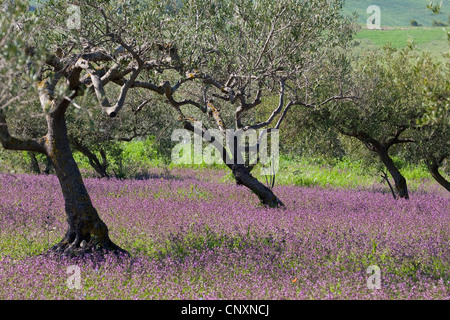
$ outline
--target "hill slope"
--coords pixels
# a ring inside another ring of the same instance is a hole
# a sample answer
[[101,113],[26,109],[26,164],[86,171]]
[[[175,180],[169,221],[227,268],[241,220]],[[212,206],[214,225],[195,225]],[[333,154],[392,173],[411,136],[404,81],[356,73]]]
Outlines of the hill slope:
[[[450,0],[444,0],[440,15],[435,15],[429,10],[426,7],[430,0],[346,0],[344,12],[348,14],[355,12],[359,14],[358,22],[365,24],[368,18],[371,14],[367,14],[367,8],[371,5],[378,5],[381,10],[381,26],[410,26],[410,21],[414,19],[424,26],[431,26],[433,20],[440,20],[447,24],[450,11]],[[440,0],[433,1],[437,4]]]

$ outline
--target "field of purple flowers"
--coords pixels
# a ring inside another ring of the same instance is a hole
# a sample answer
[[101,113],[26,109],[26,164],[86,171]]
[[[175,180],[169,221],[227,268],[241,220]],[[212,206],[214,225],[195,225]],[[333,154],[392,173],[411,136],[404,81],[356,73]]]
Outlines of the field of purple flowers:
[[[204,181],[186,175],[182,179],[116,180],[85,179],[87,187],[101,217],[109,227],[111,239],[133,255],[120,261],[109,256],[102,263],[86,260],[52,259],[39,255],[61,239],[66,230],[63,200],[56,177],[0,174],[0,299],[450,299],[450,198],[444,194],[413,193],[410,200],[393,200],[391,195],[365,191],[350,191],[286,186],[276,187],[275,192],[286,205],[286,209],[267,209],[259,206],[257,198],[246,189],[233,184]],[[81,289],[69,289],[67,267],[75,264],[81,269]],[[369,289],[367,267],[377,264],[381,273],[381,289]]]

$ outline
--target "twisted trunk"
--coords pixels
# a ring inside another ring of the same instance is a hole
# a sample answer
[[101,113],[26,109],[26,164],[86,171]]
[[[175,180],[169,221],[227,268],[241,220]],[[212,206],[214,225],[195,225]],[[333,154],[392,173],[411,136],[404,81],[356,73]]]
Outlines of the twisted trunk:
[[439,170],[439,166],[434,160],[428,167],[429,171],[434,179],[442,186],[448,191],[450,191],[450,182],[448,181],[440,174]]
[[271,207],[284,207],[283,202],[266,186],[257,179],[251,175],[250,171],[247,167],[243,165],[236,164],[232,166],[232,172],[237,184],[239,185],[243,185],[252,191],[259,199],[262,204]]
[[395,187],[397,194],[399,198],[409,199],[409,195],[406,180],[395,165],[388,153],[388,148],[382,146],[375,149],[380,158],[383,163],[393,178],[394,179]]
[[65,202],[65,209],[67,216],[67,220],[69,227],[63,239],[57,244],[52,247],[51,251],[67,255],[72,254],[88,253],[103,250],[121,252],[126,252],[110,240],[106,224],[102,221],[93,205],[83,182],[81,174],[71,152],[68,139],[65,118],[63,114],[59,116],[51,115],[47,115],[48,132],[45,138],[45,150],[52,162],[59,181]]
[[184,128],[200,136],[201,138],[210,143],[219,151],[223,161],[232,172],[237,185],[243,185],[252,191],[259,199],[261,204],[271,207],[283,207],[285,206],[281,200],[275,195],[271,189],[266,186],[257,179],[251,175],[251,167],[247,166],[237,159],[242,159],[236,138],[235,136],[233,145],[230,149],[233,156],[230,158],[226,149],[222,143],[208,132],[202,129],[196,130],[192,124],[188,122],[184,122]]

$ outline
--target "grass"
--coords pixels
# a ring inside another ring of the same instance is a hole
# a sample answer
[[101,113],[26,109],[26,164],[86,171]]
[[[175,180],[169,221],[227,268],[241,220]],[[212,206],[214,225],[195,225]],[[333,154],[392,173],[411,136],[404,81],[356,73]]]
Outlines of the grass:
[[363,29],[356,35],[356,39],[367,45],[382,47],[389,41],[395,48],[405,48],[409,40],[413,40],[416,45],[420,48],[424,48],[428,47],[430,43],[434,43],[441,50],[448,49],[447,33],[441,28],[432,28],[416,27],[418,28],[410,27],[412,28],[391,29],[375,30]]
[[[293,158],[285,156],[280,157],[279,169],[276,175],[276,185],[290,185],[312,187],[314,186],[353,189],[362,188],[371,188],[375,186],[379,188],[384,188],[383,185],[387,188],[385,181],[380,176],[380,170],[373,167],[369,167],[361,162],[344,158],[340,160],[334,160],[332,164],[330,162],[320,158]],[[130,165],[143,165],[150,168],[159,167],[163,167],[169,171],[176,169],[196,169],[201,171],[203,169],[217,171],[217,176],[222,178],[218,180],[224,182],[234,182],[231,172],[224,164],[219,164],[209,165],[204,162],[198,165],[191,164],[183,165],[178,165],[173,163],[167,164],[151,149],[152,145],[147,141],[135,141],[130,143],[124,144],[124,157]],[[431,176],[425,167],[412,165],[398,158],[394,158],[394,160],[407,180],[411,190],[417,190],[426,180],[432,180]],[[260,181],[265,182],[267,178],[261,174],[261,167],[257,166],[253,173]],[[88,164],[84,163],[85,168],[88,169]]]
[[355,39],[360,42],[360,46],[356,48],[356,52],[359,52],[379,49],[389,43],[394,47],[398,49],[405,48],[411,40],[417,46],[417,50],[422,52],[425,51],[430,52],[432,56],[438,59],[443,59],[442,53],[449,51],[450,47],[449,42],[447,39],[447,32],[450,31],[450,28],[428,28],[420,27],[414,28],[409,28],[374,30],[363,29],[357,33]]
[[[450,27],[431,27],[433,20],[440,21],[447,23],[450,11],[448,5],[444,4],[439,15],[434,15],[426,7],[428,1],[418,0],[397,1],[383,0],[379,0],[375,2],[370,0],[347,0],[344,13],[349,14],[356,11],[359,15],[358,22],[362,26],[362,30],[358,32],[355,38],[361,43],[355,50],[356,53],[367,51],[376,50],[385,46],[388,42],[394,47],[400,49],[405,48],[408,44],[408,42],[413,41],[419,51],[425,51],[430,52],[432,56],[443,61],[442,53],[448,52],[450,48],[447,34],[450,30]],[[365,12],[370,5],[378,5],[381,10],[381,30],[370,30],[366,28],[367,18],[372,14]],[[412,19],[417,20],[424,27],[412,27],[410,23]]]
[[[344,158],[340,160],[333,160],[333,164],[321,158],[293,158],[281,155],[279,165],[279,169],[276,175],[276,185],[290,185],[312,187],[314,186],[351,189],[387,186],[380,176],[380,170],[374,167],[369,167],[361,162]],[[124,142],[121,147],[123,152],[120,158],[122,168],[118,169],[117,159],[109,158],[111,166],[124,173],[125,177],[131,178],[143,174],[147,174],[154,169],[161,171],[163,176],[176,178],[171,172],[182,171],[188,169],[197,171],[200,178],[204,172],[209,171],[208,179],[212,175],[214,180],[225,182],[234,182],[231,172],[224,164],[217,164],[209,165],[204,162],[200,164],[180,164],[168,163],[162,159],[152,147],[151,140]],[[411,165],[398,158],[393,158],[407,180],[411,190],[416,190],[427,181],[432,181],[432,177],[424,166]],[[74,156],[82,172],[87,176],[96,176],[91,167],[87,159],[79,153],[75,153]],[[266,177],[261,174],[261,168],[258,164],[252,173],[262,182],[266,182]],[[181,196],[191,195],[194,190],[185,190]],[[16,166],[12,173],[22,173]],[[29,157],[25,152],[23,157]]]
[[[281,155],[279,165],[279,169],[276,175],[275,186],[286,185],[311,187],[318,186],[325,188],[362,189],[378,190],[384,192],[389,192],[387,184],[381,177],[380,169],[366,165],[359,161],[346,158],[330,162],[320,158],[292,158]],[[123,150],[119,160],[109,157],[111,165],[110,172],[112,167],[121,178],[160,177],[177,179],[188,170],[196,172],[197,177],[203,180],[218,181],[225,183],[234,183],[234,179],[230,170],[223,164],[209,165],[205,163],[199,164],[176,164],[165,161],[153,148],[152,139],[124,143],[119,147]],[[427,170],[424,166],[412,165],[398,158],[393,158],[407,180],[410,191],[415,191],[425,186],[430,187],[436,184]],[[7,156],[0,163],[0,172],[19,173],[27,172],[16,163],[21,163],[22,167],[26,167],[28,154],[8,153],[15,158],[8,159],[15,162],[9,166]],[[96,177],[95,173],[84,156],[75,152],[74,156],[84,177]],[[209,197],[198,192],[194,189],[179,190],[179,197],[183,198],[195,196],[201,200]],[[266,176],[261,175],[261,168],[258,164],[252,172],[261,182],[266,182]],[[0,159],[5,151],[0,150]],[[158,194],[159,197],[168,197],[164,194]],[[8,171],[9,167],[14,168]]]
[[[281,157],[275,185],[313,187],[317,186],[325,188],[360,189],[380,189],[387,193],[388,188],[387,184],[380,176],[381,172],[375,168],[368,168],[358,161],[351,161],[345,158],[336,162],[332,165],[323,159],[305,158],[291,159],[287,157]],[[401,169],[400,170],[407,180],[410,190],[419,190],[427,182],[431,182],[431,176],[424,166],[414,166],[403,162],[399,159],[395,158],[394,160]],[[261,170],[255,170],[254,174],[260,181],[265,182],[266,180],[265,176],[261,175]],[[228,173],[221,181],[233,181],[232,173]]]

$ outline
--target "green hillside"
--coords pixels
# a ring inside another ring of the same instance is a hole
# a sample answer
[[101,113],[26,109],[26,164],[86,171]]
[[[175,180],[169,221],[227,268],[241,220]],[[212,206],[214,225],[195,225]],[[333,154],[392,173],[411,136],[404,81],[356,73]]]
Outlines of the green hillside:
[[[367,8],[371,5],[378,5],[381,10],[381,27],[388,26],[410,26],[410,21],[414,19],[424,26],[431,26],[433,20],[440,20],[447,24],[450,11],[450,0],[444,0],[440,15],[435,15],[429,10],[426,7],[430,0],[346,0],[345,8],[344,12],[348,14],[355,12],[359,15],[358,22],[365,24],[368,17],[372,15],[367,13]],[[439,3],[441,0],[435,0],[434,3]]]
[[427,51],[437,58],[442,59],[442,53],[449,51],[450,47],[447,37],[447,32],[442,29],[444,28],[431,28],[423,27],[415,28],[412,27],[408,28],[395,28],[380,30],[373,30],[363,29],[356,35],[356,39],[361,43],[357,50],[364,50],[362,51],[372,50],[383,47],[388,41],[396,48],[405,48],[408,42],[412,40],[420,51]]

